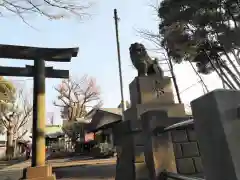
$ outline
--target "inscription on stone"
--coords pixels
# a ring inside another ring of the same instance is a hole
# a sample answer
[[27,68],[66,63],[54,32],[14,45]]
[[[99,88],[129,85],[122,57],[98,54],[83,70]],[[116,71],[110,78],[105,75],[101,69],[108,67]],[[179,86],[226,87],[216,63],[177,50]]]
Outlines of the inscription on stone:
[[153,91],[157,98],[159,98],[164,94],[164,90],[162,86],[161,88],[161,82],[159,80],[155,80],[154,82],[154,86]]

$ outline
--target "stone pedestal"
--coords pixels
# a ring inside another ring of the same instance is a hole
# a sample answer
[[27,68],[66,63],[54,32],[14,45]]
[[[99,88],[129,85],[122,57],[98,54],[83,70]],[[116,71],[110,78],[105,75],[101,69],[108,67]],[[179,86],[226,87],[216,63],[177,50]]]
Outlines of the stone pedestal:
[[48,165],[44,165],[46,166],[30,167],[28,167],[28,168],[24,170],[24,175],[23,179],[30,180],[56,180],[55,174],[52,174],[52,166]]
[[167,112],[169,117],[186,117],[185,112],[184,105],[182,104],[176,104],[174,101],[174,97],[172,87],[171,78],[165,76],[162,80],[159,76],[147,76],[145,77],[137,77],[131,82],[129,86],[131,103],[131,108],[128,109],[125,113],[125,119],[128,120],[136,120],[140,118],[141,114],[142,114],[148,111],[155,110],[163,110]]
[[[183,104],[174,104],[174,96],[172,90],[171,80],[168,76],[162,79],[158,76],[148,76],[146,77],[137,77],[129,84],[131,103],[131,108],[127,109],[124,114],[125,118],[125,121],[120,123],[114,130],[115,138],[117,146],[121,147],[121,152],[117,164],[116,179],[136,180],[145,179],[154,179],[157,173],[167,168],[170,171],[176,171],[176,167],[173,150],[173,146],[171,142],[171,137],[169,133],[164,134],[160,137],[153,137],[152,132],[157,126],[165,127],[179,121],[181,119],[186,117]],[[144,114],[153,111],[163,111],[163,113],[149,114],[144,117],[140,117]]]
[[147,141],[144,146],[145,146],[145,153],[144,153],[147,164],[149,171],[150,177],[151,179],[155,179],[158,174],[163,171],[166,170],[170,172],[177,172],[175,157],[174,152],[171,132],[160,133],[156,133],[158,132],[165,127],[179,122],[183,120],[184,120],[184,118],[178,117],[168,117],[167,112],[165,111],[148,111],[142,115],[141,119],[143,131],[148,140]]
[[135,106],[139,104],[152,104],[156,103],[159,107],[159,105],[174,104],[174,97],[173,93],[172,88],[171,78],[167,77],[164,77],[164,79],[162,79],[158,76],[148,76],[144,77],[137,77],[131,82],[129,86],[130,93],[131,107]]

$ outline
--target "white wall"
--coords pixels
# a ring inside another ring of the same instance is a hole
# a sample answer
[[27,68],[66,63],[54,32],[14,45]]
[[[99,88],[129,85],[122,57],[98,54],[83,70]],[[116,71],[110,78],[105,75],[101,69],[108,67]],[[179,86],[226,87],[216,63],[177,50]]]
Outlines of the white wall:
[[4,134],[0,134],[0,141],[6,141],[7,140],[6,133]]
[[[5,156],[6,148],[6,144],[4,146],[4,143],[1,143],[0,146],[0,159],[4,158]],[[7,139],[6,133],[3,134],[0,134],[0,140],[1,142],[5,141],[5,144]]]
[[6,151],[6,147],[0,147],[0,160],[4,158],[5,156]]

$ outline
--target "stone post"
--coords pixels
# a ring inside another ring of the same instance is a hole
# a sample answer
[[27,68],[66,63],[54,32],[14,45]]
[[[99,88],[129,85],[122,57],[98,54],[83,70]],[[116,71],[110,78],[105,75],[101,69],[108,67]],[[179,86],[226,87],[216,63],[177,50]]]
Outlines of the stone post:
[[144,137],[148,139],[145,141],[144,148],[144,152],[146,165],[149,172],[149,178],[151,179],[155,179],[162,171],[166,170],[170,172],[177,172],[174,153],[173,144],[170,132],[158,133],[160,129],[178,122],[182,119],[180,118],[172,118],[168,117],[167,111],[160,111],[154,110],[156,111],[149,111],[145,113],[141,116],[142,125],[144,136]]
[[207,180],[239,180],[240,178],[240,119],[238,107],[240,104],[240,91],[226,90],[215,90],[191,102],[192,108],[195,124],[195,129],[197,137],[199,144],[205,176]]

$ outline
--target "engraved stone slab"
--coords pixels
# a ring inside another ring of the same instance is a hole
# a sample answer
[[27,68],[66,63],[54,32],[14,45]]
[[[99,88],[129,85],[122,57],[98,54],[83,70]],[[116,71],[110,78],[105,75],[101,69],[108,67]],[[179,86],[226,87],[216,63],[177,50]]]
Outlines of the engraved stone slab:
[[129,87],[130,93],[131,105],[133,106],[137,104],[155,103],[162,104],[173,104],[174,102],[174,97],[173,93],[172,88],[171,78],[167,77],[166,77],[162,79],[158,76],[148,76],[144,77],[137,77],[130,83]]

